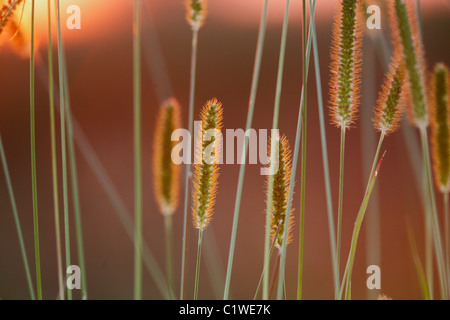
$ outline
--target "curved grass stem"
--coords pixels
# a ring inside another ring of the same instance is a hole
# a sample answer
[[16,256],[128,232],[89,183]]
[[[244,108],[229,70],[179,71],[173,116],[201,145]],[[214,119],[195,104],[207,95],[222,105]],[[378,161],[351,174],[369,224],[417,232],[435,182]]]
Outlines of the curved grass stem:
[[346,266],[343,277],[339,296],[342,297],[343,291],[345,285],[346,293],[346,299],[349,300],[351,299],[351,282],[352,274],[357,243],[362,224],[372,191],[375,183],[379,168],[381,164],[382,158],[379,161],[379,156],[383,140],[384,140],[384,132],[380,136],[372,167],[369,177],[363,200],[356,218],[355,224],[352,237],[350,250]]

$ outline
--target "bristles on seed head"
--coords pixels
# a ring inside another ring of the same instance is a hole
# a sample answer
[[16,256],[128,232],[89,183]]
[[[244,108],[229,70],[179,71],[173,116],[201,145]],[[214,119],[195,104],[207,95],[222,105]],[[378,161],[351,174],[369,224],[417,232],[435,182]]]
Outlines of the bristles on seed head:
[[189,24],[191,25],[192,29],[197,31],[200,29],[204,22],[207,12],[207,1],[205,0],[187,0],[185,1],[186,7],[186,18]]
[[435,182],[440,191],[445,193],[450,191],[450,131],[450,125],[449,120],[450,114],[449,110],[450,104],[450,78],[448,68],[443,63],[439,63],[435,66],[431,82],[432,85],[429,91],[430,101],[430,114],[432,149],[432,155],[434,168]]
[[158,203],[160,211],[163,215],[172,215],[176,209],[178,203],[179,187],[179,174],[180,166],[176,164],[172,161],[171,154],[173,148],[176,142],[171,140],[171,136],[173,131],[181,127],[180,118],[180,107],[178,101],[174,98],[169,98],[161,104],[157,120],[154,138],[153,151],[153,165],[154,187],[155,197]]
[[388,1],[394,50],[401,52],[403,60],[405,64],[407,89],[406,87],[405,91],[409,108],[409,117],[413,124],[420,128],[425,128],[428,124],[428,114],[425,79],[426,69],[423,45],[419,31],[419,27],[413,1],[397,0]]
[[330,68],[331,72],[330,81],[330,109],[331,123],[340,128],[348,128],[354,123],[359,103],[360,76],[362,61],[361,48],[362,44],[363,16],[362,4],[361,0],[340,0],[338,3],[338,11],[336,15],[333,31],[331,50],[331,61]]
[[[201,119],[201,131],[195,142],[195,155],[196,159],[202,159],[200,164],[194,164],[193,190],[192,193],[192,216],[194,227],[203,230],[207,227],[211,219],[215,202],[218,185],[219,169],[218,165],[221,146],[221,133],[223,112],[222,105],[215,97],[206,103],[203,108],[200,115]],[[217,133],[207,141],[203,141],[204,134],[213,130]],[[209,153],[213,159],[205,159],[205,153]],[[207,152],[204,151],[208,148]]]
[[[278,154],[278,160],[274,159],[273,161],[278,161],[278,171],[274,174],[273,179],[272,206],[270,214],[271,218],[271,232],[272,242],[275,238],[275,245],[278,249],[282,248],[288,202],[291,175],[292,161],[292,156],[290,147],[286,136],[283,136],[274,140],[278,147],[274,149]],[[293,215],[294,210],[291,205],[290,219],[289,217],[288,229],[287,244],[288,244],[292,241]],[[266,196],[266,202],[267,200],[269,191],[267,187]],[[267,186],[270,178],[269,176],[268,176],[267,181]],[[270,158],[271,151],[269,151],[269,156]]]
[[383,293],[380,293],[377,298],[377,300],[392,300],[392,298]]
[[10,19],[13,15],[17,8],[19,4],[21,4],[23,0],[6,0],[8,1],[3,1],[3,4],[0,9],[0,35],[7,24]]
[[[29,7],[24,10],[25,1],[10,1],[1,7],[0,12],[0,45],[2,44],[9,45],[13,50],[16,53],[23,58],[29,58],[31,50],[31,26],[29,21],[30,7]],[[37,40],[35,40],[35,47],[38,46]]]
[[377,130],[386,135],[394,132],[397,128],[404,108],[405,100],[403,91],[405,75],[404,66],[401,60],[401,56],[397,53],[390,64],[388,73],[386,74],[382,89],[377,100],[377,104],[375,112],[374,124]]

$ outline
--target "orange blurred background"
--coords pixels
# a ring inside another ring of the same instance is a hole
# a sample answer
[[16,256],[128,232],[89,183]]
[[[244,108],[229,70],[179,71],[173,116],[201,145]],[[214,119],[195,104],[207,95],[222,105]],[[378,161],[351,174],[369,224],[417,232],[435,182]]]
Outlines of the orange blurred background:
[[[133,212],[133,193],[132,0],[65,0],[61,2],[63,26],[68,15],[65,10],[70,3],[81,6],[82,30],[64,30],[72,110],[77,121],[129,212]],[[376,229],[373,210],[368,211],[358,245],[352,287],[354,299],[374,298],[366,288],[366,267],[372,263],[381,266],[381,291],[394,299],[422,299],[421,293],[407,237],[407,220],[412,225],[422,260],[424,255],[422,205],[404,133],[403,128],[385,140],[384,148],[387,152],[378,180],[380,239],[380,253],[366,241],[368,228]],[[159,102],[173,94],[183,106],[183,124],[186,128],[189,90],[191,31],[186,21],[183,0],[167,1],[144,0],[142,14],[142,56],[144,237],[163,271],[165,261],[163,221],[153,197],[151,167],[153,133]],[[245,124],[262,0],[210,0],[206,22],[199,34],[198,64],[195,103],[195,120],[205,100],[216,96],[224,105],[224,129],[244,128]],[[89,299],[131,299],[133,291],[133,246],[82,150],[77,147],[77,159],[89,295]],[[29,112],[29,59],[16,53],[3,38],[0,52],[1,80],[0,131],[3,139],[32,270],[34,265],[31,186]],[[308,96],[308,141],[304,263],[304,299],[333,299],[332,274],[313,62],[311,58]],[[354,220],[362,198],[370,163],[375,149],[369,149],[377,137],[371,125],[372,109],[387,66],[378,41],[385,34],[389,50],[389,24],[383,7],[382,30],[365,31],[361,111],[356,127],[347,134],[344,198],[343,260],[347,257]],[[39,0],[37,25],[38,47],[36,72],[36,131],[40,237],[44,299],[55,299],[57,295],[57,270],[52,198],[49,115],[47,81],[46,1]],[[247,165],[231,285],[231,299],[252,299],[262,270],[265,212],[264,177],[259,175],[260,165]],[[222,298],[230,239],[239,165],[223,165],[220,172],[220,185],[213,221],[204,234],[203,261],[199,293],[200,300]],[[292,1],[291,5],[280,113],[280,130],[294,145],[302,76],[301,1]],[[0,299],[28,299],[28,291],[4,175],[0,171]],[[254,129],[270,129],[272,118],[284,1],[270,1],[269,18],[253,125]],[[450,65],[448,37],[450,6],[445,0],[422,1],[423,34],[429,70],[438,60]],[[323,97],[327,102],[330,33],[336,1],[319,0],[316,10]],[[298,173],[294,201],[295,215],[294,240],[288,247],[286,278],[288,299],[295,299],[297,275],[300,178]],[[334,210],[336,215],[339,165],[339,130],[326,123]],[[177,294],[179,289],[183,214],[182,200],[174,217],[174,245]],[[198,232],[188,225],[189,240],[186,297],[192,298]],[[144,268],[144,299],[163,298]],[[76,263],[75,231],[72,224],[72,259]],[[403,125],[416,137],[416,131],[404,120]]]

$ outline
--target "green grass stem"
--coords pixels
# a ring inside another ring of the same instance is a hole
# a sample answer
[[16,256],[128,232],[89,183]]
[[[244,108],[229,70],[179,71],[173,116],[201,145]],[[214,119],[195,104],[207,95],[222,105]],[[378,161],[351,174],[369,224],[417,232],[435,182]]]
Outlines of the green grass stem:
[[422,291],[423,297],[426,300],[431,300],[430,292],[428,286],[428,282],[426,278],[425,272],[420,259],[416,243],[411,225],[410,226],[410,222],[407,227],[408,234],[408,238],[410,246],[411,252],[418,277],[420,286]]
[[[70,173],[71,177],[71,185],[73,202],[75,223],[75,228],[77,247],[78,262],[79,264],[81,275],[81,295],[83,300],[87,300],[88,296],[86,274],[85,258],[82,228],[81,211],[80,207],[79,192],[78,177],[76,163],[76,156],[73,138],[72,117],[70,102],[68,85],[67,70],[65,70],[64,73],[64,84],[65,96],[66,119],[67,137]],[[65,55],[63,55],[64,68],[66,69]]]
[[[229,297],[231,276],[233,263],[236,238],[242,193],[245,171],[245,162],[248,152],[248,140],[249,138],[246,134],[244,141],[242,156],[244,161],[241,162],[239,173],[235,204],[234,210],[232,230],[227,269],[224,293],[224,300],[227,300]],[[246,132],[251,128],[252,124],[259,77],[266,29],[268,5],[268,0],[265,0],[259,27],[258,37],[254,63],[249,103],[246,124]]]
[[[305,81],[302,87],[299,109],[295,142],[292,165],[292,171],[290,181],[286,217],[286,221],[290,221],[291,208],[297,167],[301,136],[302,131],[306,133],[306,128],[302,128],[304,110],[306,110],[306,100],[307,81]],[[285,240],[281,246],[280,273],[278,278],[277,299],[282,299],[283,296],[286,297],[284,290],[286,289],[285,284],[285,269],[287,250],[287,244]],[[306,49],[306,61],[304,73],[306,74],[305,79],[306,80],[309,68],[309,64],[311,48],[311,35],[308,39]],[[312,34],[312,24],[314,20],[315,5],[315,1],[312,3],[310,2],[311,19],[309,31],[309,35]],[[287,239],[288,228],[284,228],[284,232],[283,239]],[[303,216],[300,217],[301,223],[300,229],[303,229]],[[304,134],[305,140],[306,138],[306,134]],[[305,143],[303,147],[307,147]],[[304,202],[304,198],[300,201]],[[300,240],[302,243],[303,239]]]
[[[283,73],[288,24],[289,9],[290,1],[286,0],[283,22],[281,41],[278,66],[276,87],[273,118],[272,129],[278,129],[278,124],[281,95]],[[272,173],[269,178],[268,189],[268,195],[265,227],[266,227],[264,247],[264,271],[265,269],[263,280],[263,299],[266,300],[269,298],[269,263],[270,241],[270,236],[271,224],[270,219],[273,197],[274,176]],[[275,156],[275,148],[276,144],[272,142],[271,147],[270,173],[274,172]],[[286,214],[286,221],[289,221],[289,204],[288,206],[288,210]],[[271,141],[275,141],[274,136]],[[286,232],[289,228],[285,228]],[[283,238],[287,240],[287,237]]]
[[[61,46],[59,53],[60,67],[61,76],[60,83],[61,99],[63,99],[64,116],[62,119],[65,123],[63,128],[66,129],[63,137],[68,139],[64,142],[67,146],[71,184],[74,211],[75,229],[77,248],[78,263],[80,268],[81,278],[81,298],[85,301],[88,297],[84,247],[82,229],[81,213],[79,195],[78,174],[76,164],[76,156],[73,135],[72,120],[72,116],[68,83],[66,56],[61,33],[59,33],[59,42]],[[65,175],[67,184],[67,171],[63,171],[63,175]],[[66,210],[68,210],[68,202],[64,205],[67,206]],[[68,164],[65,159],[65,166]]]
[[175,299],[175,296],[173,295],[174,291],[173,267],[173,232],[172,219],[172,215],[165,215],[164,218],[165,232],[166,254],[166,266],[167,288],[167,294],[171,299]]
[[200,275],[201,253],[202,247],[202,237],[203,231],[202,227],[199,228],[198,239],[198,246],[197,255],[196,270],[195,283],[194,294],[194,298],[192,299],[196,300],[198,299],[199,275]]
[[380,136],[371,171],[361,206],[360,207],[355,223],[352,237],[350,250],[347,262],[342,281],[340,292],[340,296],[341,298],[345,287],[346,293],[346,299],[349,300],[351,299],[351,281],[354,262],[357,244],[362,224],[366,211],[370,198],[371,194],[373,190],[380,165],[383,158],[379,159],[380,152],[383,140],[385,136],[383,132]]
[[[280,221],[274,234],[272,243],[270,248],[269,259],[272,257],[273,249],[274,249],[277,238],[278,232],[281,225],[282,221]],[[264,268],[261,273],[257,288],[254,296],[254,300],[256,300],[260,292],[261,287],[263,278],[265,272]]]
[[431,216],[430,218],[433,241],[437,267],[439,278],[441,299],[446,300],[448,299],[449,292],[448,291],[449,285],[447,281],[446,267],[441,234],[438,216],[434,189],[429,147],[428,142],[428,135],[425,127],[420,127],[420,133],[422,148],[427,178],[427,192],[429,196],[431,204]]
[[303,100],[303,104],[301,108],[303,112],[302,127],[302,140],[301,161],[300,206],[299,242],[298,272],[297,295],[298,300],[302,300],[303,278],[303,267],[304,245],[304,226],[305,206],[306,184],[306,166],[307,144],[307,82],[309,65],[306,67],[306,57],[308,41],[307,22],[306,0],[303,0],[302,12],[303,16],[302,23],[302,35],[303,43],[302,60],[303,82],[304,91],[303,92],[304,97]]
[[[189,204],[189,188],[191,177],[191,152],[192,140],[189,140],[188,157],[189,161],[186,165],[185,180],[185,198],[184,203],[183,226],[182,251],[181,273],[180,292],[180,300],[184,299],[185,276],[187,244],[187,220]],[[196,66],[197,64],[198,36],[199,29],[195,28],[194,27],[192,35],[191,67],[190,80],[189,108],[188,123],[188,129],[192,137],[193,131],[193,125],[195,93]]]
[[48,0],[47,10],[48,18],[48,55],[49,97],[50,119],[51,150],[52,173],[53,203],[54,209],[55,229],[56,245],[57,265],[58,269],[57,273],[58,277],[59,295],[59,300],[64,300],[64,287],[63,272],[62,251],[60,215],[59,210],[58,175],[58,169],[56,145],[55,108],[54,86],[53,67],[53,55],[52,34],[51,1]]
[[141,41],[140,37],[141,21],[140,16],[141,0],[134,0],[133,25],[133,125],[134,147],[134,194],[135,229],[134,250],[134,300],[142,300],[142,212],[142,180],[141,139],[141,60]]
[[[63,193],[64,226],[65,248],[65,258],[66,268],[71,265],[70,227],[69,212],[68,193],[67,155],[66,146],[66,126],[65,115],[66,111],[65,104],[66,101],[65,96],[64,81],[65,77],[64,58],[61,27],[61,22],[60,1],[56,1],[57,9],[57,21],[58,43],[58,65],[59,81],[60,103],[60,113],[61,159]],[[67,288],[67,299],[72,301],[72,291]]]
[[448,191],[443,193],[443,206],[445,230],[445,243],[446,257],[447,277],[450,277],[450,227],[449,206],[449,193]]
[[346,131],[345,127],[341,127],[340,144],[340,155],[339,178],[339,184],[338,207],[337,230],[337,250],[338,268],[340,268],[341,256],[341,244],[342,222],[343,200],[343,195],[344,173],[345,149],[345,131]]
[[328,157],[326,134],[324,115],[323,99],[320,72],[320,63],[318,53],[318,48],[315,24],[314,13],[312,4],[310,0],[311,22],[311,35],[313,45],[316,85],[317,92],[320,133],[322,156],[322,161],[324,176],[327,212],[330,241],[331,258],[333,274],[334,292],[335,299],[339,299],[339,289],[340,285],[339,281],[339,269],[337,256],[337,252],[334,219],[332,199],[330,179]]
[[35,300],[36,299],[32,281],[29,264],[26,252],[23,236],[16,203],[8,167],[2,139],[0,135],[0,155],[3,169],[8,190],[8,194],[10,199],[13,212],[14,220],[19,240],[19,243],[23,261],[24,265],[27,282],[31,300]]
[[31,43],[30,66],[30,127],[31,139],[30,143],[31,147],[31,163],[32,185],[33,215],[34,236],[36,273],[37,291],[37,296],[38,300],[42,300],[42,287],[41,270],[40,255],[39,234],[38,211],[37,184],[36,161],[35,125],[35,47],[35,1],[31,0]]

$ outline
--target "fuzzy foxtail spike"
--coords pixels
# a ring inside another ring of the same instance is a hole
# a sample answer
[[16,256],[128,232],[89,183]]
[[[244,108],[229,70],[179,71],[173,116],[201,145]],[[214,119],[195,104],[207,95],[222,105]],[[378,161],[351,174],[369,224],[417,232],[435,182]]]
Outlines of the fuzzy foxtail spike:
[[[278,153],[278,171],[274,174],[273,181],[274,181],[271,214],[271,231],[272,243],[275,239],[274,245],[279,249],[282,249],[285,224],[284,220],[286,217],[288,202],[289,191],[291,175],[292,157],[290,146],[286,137],[284,135],[275,142],[278,143],[278,148],[275,148]],[[292,241],[293,215],[293,209],[291,209],[290,217],[288,225],[288,230],[287,245]],[[270,175],[268,176],[267,183],[268,183]]]
[[205,0],[187,0],[185,1],[186,9],[186,18],[188,22],[191,26],[193,30],[199,30],[203,24],[207,14],[207,1]]
[[362,22],[363,16],[362,4],[360,0],[340,0],[338,6],[339,10],[336,17],[333,29],[333,36],[331,50],[331,63],[330,67],[331,71],[330,90],[330,108],[331,120],[333,124],[340,128],[347,128],[351,126],[355,119],[359,102],[360,75],[361,71]]
[[392,298],[383,293],[380,293],[377,298],[377,300],[392,300]]
[[401,61],[401,57],[398,53],[394,57],[384,81],[379,97],[378,97],[374,121],[376,129],[385,135],[392,133],[397,129],[404,107],[404,91],[403,93],[405,74],[404,67]]
[[443,192],[448,192],[450,187],[450,142],[449,131],[450,127],[449,120],[450,114],[449,110],[450,104],[450,78],[448,69],[443,63],[437,63],[434,69],[432,81],[432,86],[430,96],[431,107],[430,108],[432,140],[432,152],[434,168],[435,180],[437,187]]
[[8,0],[1,6],[0,11],[0,34],[1,34],[4,28],[14,13],[17,8],[17,6],[23,2],[23,0]]
[[160,212],[164,215],[171,215],[176,209],[178,203],[179,187],[179,166],[172,161],[171,154],[175,142],[170,139],[173,131],[181,127],[180,120],[180,107],[178,101],[174,98],[170,98],[161,104],[160,108],[155,131],[153,157],[153,164],[154,186],[155,196],[159,206]]
[[428,113],[425,80],[425,64],[424,51],[419,31],[419,28],[413,1],[397,0],[388,1],[390,7],[391,25],[395,50],[401,52],[407,73],[407,81],[408,103],[411,108],[409,109],[410,118],[415,125],[420,128],[424,128],[428,125],[429,119]]
[[208,226],[212,216],[218,185],[219,168],[218,165],[221,152],[221,139],[222,117],[223,113],[222,104],[214,98],[208,101],[204,106],[201,112],[201,132],[195,143],[195,157],[193,185],[193,203],[192,207],[193,213],[193,223],[195,228],[203,230]]
[[[31,21],[29,6],[28,11],[24,12],[25,1],[2,1],[6,4],[2,5],[0,4],[0,46],[4,44],[10,46],[16,54],[26,59],[30,58],[31,46],[31,28],[30,19]],[[38,45],[35,39],[35,48]]]

